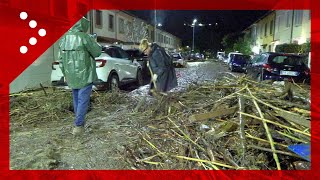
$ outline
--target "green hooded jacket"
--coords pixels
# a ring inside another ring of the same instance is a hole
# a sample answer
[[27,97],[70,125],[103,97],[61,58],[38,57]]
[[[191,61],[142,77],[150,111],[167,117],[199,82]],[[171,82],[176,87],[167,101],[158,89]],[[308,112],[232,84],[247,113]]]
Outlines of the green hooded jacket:
[[69,87],[73,89],[80,89],[88,85],[97,80],[96,67],[96,63],[94,58],[100,56],[102,49],[96,41],[86,33],[89,27],[89,22],[86,18],[82,18],[64,35],[60,41],[59,46],[59,51],[60,67],[65,77]]

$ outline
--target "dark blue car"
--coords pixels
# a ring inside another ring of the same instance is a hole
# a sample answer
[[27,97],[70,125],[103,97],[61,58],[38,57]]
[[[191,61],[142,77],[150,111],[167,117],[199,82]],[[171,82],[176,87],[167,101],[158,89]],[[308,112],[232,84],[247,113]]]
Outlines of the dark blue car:
[[296,82],[303,82],[310,83],[310,71],[305,61],[305,57],[303,56],[291,54],[280,53],[266,52],[255,58],[254,58],[252,62],[248,63],[247,70],[248,74],[252,77],[260,81],[269,79],[277,81],[288,80],[293,80]]
[[250,60],[250,56],[247,55],[235,54],[231,59],[229,63],[229,68],[232,72],[236,71],[241,72],[246,72],[246,68],[247,64]]

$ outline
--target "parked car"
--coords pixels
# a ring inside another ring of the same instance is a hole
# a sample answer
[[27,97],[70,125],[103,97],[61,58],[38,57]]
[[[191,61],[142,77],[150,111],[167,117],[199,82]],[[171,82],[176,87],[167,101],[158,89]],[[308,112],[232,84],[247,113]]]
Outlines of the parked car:
[[228,64],[229,64],[234,55],[238,54],[241,55],[242,55],[242,53],[236,52],[232,52],[228,54],[228,58],[226,62]]
[[288,79],[292,79],[296,82],[305,82],[310,83],[310,70],[304,62],[305,57],[298,55],[288,54],[282,53],[278,53],[266,52],[268,53],[263,53],[259,56],[256,57],[248,64],[247,69],[248,74],[259,81],[265,80],[269,79],[279,81]]
[[187,63],[185,57],[181,54],[183,53],[172,53],[171,55],[173,59],[173,63],[175,66],[176,67],[185,67]]
[[147,55],[142,52],[138,49],[127,49],[129,50],[125,50],[128,54],[131,60],[137,61],[141,66],[142,68],[142,75],[144,80],[147,81],[151,79],[150,71],[147,65],[148,61],[148,59]]
[[250,60],[251,60],[249,55],[245,55],[235,54],[230,61],[229,65],[229,69],[233,72],[234,71],[242,72],[246,72],[246,67],[248,62],[249,64]]
[[[134,61],[130,59],[128,54],[121,48],[116,46],[106,46],[102,48],[102,53],[99,57],[95,58],[96,64],[96,69],[98,80],[93,83],[95,88],[99,90],[116,90],[123,85],[134,82],[140,85],[143,83],[142,74],[142,67],[139,63]],[[52,65],[51,81],[53,86],[66,86],[67,84],[64,77],[59,65],[59,61],[54,61]]]
[[222,60],[225,55],[225,52],[217,52],[217,58],[218,60]]

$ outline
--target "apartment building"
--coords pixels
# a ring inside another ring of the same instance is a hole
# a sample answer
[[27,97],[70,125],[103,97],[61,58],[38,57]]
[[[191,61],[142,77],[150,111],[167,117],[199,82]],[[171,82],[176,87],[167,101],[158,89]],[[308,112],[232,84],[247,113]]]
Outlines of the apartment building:
[[310,42],[311,30],[310,32],[311,26],[311,20],[310,11],[308,10],[280,10],[276,11],[275,31],[275,35],[274,40],[276,44],[292,43],[301,44],[308,42]]
[[253,41],[252,46],[252,52],[256,54],[263,52],[274,52],[277,45],[288,43],[293,43],[302,44],[310,41],[311,31],[311,19],[309,10],[277,10],[273,11],[270,11],[250,26],[244,30],[245,33],[250,35]]
[[118,44],[125,49],[137,47],[139,42],[143,38],[147,38],[151,42],[156,42],[160,45],[164,47],[168,50],[173,50],[178,49],[181,45],[181,40],[177,37],[173,35],[158,28],[156,30],[156,39],[154,39],[154,26],[143,20],[125,11],[113,10],[93,10],[86,15],[87,19],[91,19],[91,23],[93,28],[90,33],[97,33],[98,37],[98,42],[104,45],[111,44]]
[[275,11],[270,11],[250,26],[244,30],[244,33],[249,34],[250,34],[252,41],[252,52],[256,54],[258,54],[262,52],[273,51],[275,46],[274,39],[274,34],[275,18],[276,14]]

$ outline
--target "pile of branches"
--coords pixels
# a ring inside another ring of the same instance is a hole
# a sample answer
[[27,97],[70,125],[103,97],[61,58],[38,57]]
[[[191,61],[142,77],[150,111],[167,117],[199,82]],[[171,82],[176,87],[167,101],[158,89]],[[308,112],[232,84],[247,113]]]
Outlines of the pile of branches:
[[[38,126],[47,125],[52,122],[61,122],[61,121],[74,118],[73,105],[72,98],[72,94],[71,90],[52,87],[47,88],[35,89],[10,95],[10,123],[15,127],[19,127]],[[104,109],[112,110],[116,110],[120,104],[128,104],[128,99],[124,93],[108,93],[93,91],[90,101],[89,112],[92,111],[94,112],[89,115],[93,114],[93,116],[99,116]]]
[[135,122],[143,128],[137,129],[141,139],[134,145],[126,147],[127,157],[132,165],[132,169],[244,169],[297,169],[299,165],[310,166],[308,162],[288,150],[288,144],[310,143],[310,87],[292,82],[277,83],[265,81],[261,83],[242,77],[225,76],[212,83],[208,83],[201,86],[193,86],[183,93],[173,93],[166,96],[160,94],[152,105],[144,105],[143,101],[138,103],[134,112],[139,115]]

